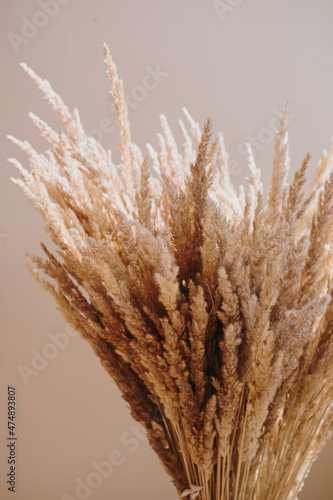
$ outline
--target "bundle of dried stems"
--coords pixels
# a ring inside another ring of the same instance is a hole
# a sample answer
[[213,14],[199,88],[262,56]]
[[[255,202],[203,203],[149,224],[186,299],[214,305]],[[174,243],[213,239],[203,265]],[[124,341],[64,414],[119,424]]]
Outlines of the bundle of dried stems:
[[283,111],[275,143],[275,153],[266,204],[259,173],[248,146],[249,177],[247,194],[242,187],[238,195],[231,183],[222,134],[210,145],[211,127],[209,119],[201,130],[185,109],[189,129],[179,120],[184,142],[180,153],[164,116],[160,116],[164,135],[158,134],[158,152],[148,145],[151,161],[142,157],[139,147],[132,142],[122,84],[106,45],[105,59],[120,131],[121,165],[115,166],[110,155],[95,139],[85,134],[76,109],[72,114],[47,82],[23,65],[59,117],[67,132],[56,132],[32,113],[31,119],[51,148],[39,155],[28,142],[11,138],[30,158],[31,171],[26,171],[16,159],[10,160],[24,179],[12,179],[45,218],[47,230],[59,249],[60,261],[42,245],[46,258],[30,257],[35,266],[52,280],[44,280],[35,269],[29,268],[41,285],[54,296],[66,320],[87,339],[122,392],[134,418],[145,427],[150,442],[182,498],[209,500],[295,499],[310,466],[329,435],[333,422],[333,352],[332,219],[333,197],[333,148],[320,159],[308,196],[303,193],[308,155],[288,185],[287,105]]

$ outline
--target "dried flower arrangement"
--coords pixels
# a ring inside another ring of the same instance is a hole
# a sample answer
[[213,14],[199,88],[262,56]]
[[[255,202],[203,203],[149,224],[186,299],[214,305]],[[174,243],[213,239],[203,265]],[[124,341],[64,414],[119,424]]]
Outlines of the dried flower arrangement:
[[[30,158],[31,171],[26,171],[16,159],[10,160],[24,179],[12,179],[44,217],[48,232],[59,249],[60,261],[42,244],[47,259],[30,256],[37,269],[29,268],[39,282],[54,296],[66,320],[87,339],[128,402],[133,417],[145,427],[149,441],[173,481],[181,498],[204,500],[295,500],[311,465],[329,435],[333,422],[333,336],[332,264],[333,148],[321,157],[308,195],[303,194],[308,155],[289,185],[287,181],[289,163],[285,105],[276,138],[273,166],[266,204],[263,200],[263,189],[250,147],[248,151],[249,189],[236,194],[228,172],[228,158],[221,135],[211,144],[211,123],[209,119],[201,130],[185,109],[190,131],[179,121],[184,140],[181,154],[163,115],[161,119],[164,135],[158,134],[158,152],[148,145],[152,165],[132,141],[123,89],[109,51],[105,45],[105,59],[120,132],[121,165],[115,166],[110,155],[95,139],[85,134],[76,109],[72,114],[46,80],[42,80],[30,69],[22,65],[59,117],[67,132],[56,132],[32,113],[31,119],[50,146],[46,154],[38,154],[28,142],[11,138]],[[39,277],[38,269],[52,280]]]

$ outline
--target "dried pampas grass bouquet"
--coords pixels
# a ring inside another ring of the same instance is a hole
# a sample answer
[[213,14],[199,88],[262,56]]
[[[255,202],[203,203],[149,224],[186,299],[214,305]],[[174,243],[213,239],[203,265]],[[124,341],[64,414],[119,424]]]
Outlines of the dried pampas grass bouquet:
[[46,80],[40,79],[30,68],[23,66],[65,126],[66,132],[56,132],[32,113],[31,119],[49,145],[45,154],[38,154],[28,142],[10,138],[31,158],[29,172],[15,158],[10,161],[23,178],[13,180],[43,216],[49,233],[58,250],[59,258],[42,245],[46,257],[32,256],[30,270],[43,287],[53,295],[66,320],[87,339],[128,402],[133,417],[144,426],[151,445],[177,489],[179,497],[191,500],[295,500],[311,465],[331,432],[333,421],[333,287],[331,279],[333,258],[333,146],[329,153],[324,152],[316,168],[309,194],[303,192],[309,155],[288,184],[287,105],[283,111],[276,137],[272,172],[267,195],[263,195],[260,173],[248,146],[249,186],[236,192],[230,180],[227,155],[221,134],[212,142],[210,120],[201,129],[185,109],[187,124],[179,122],[184,141],[180,152],[164,116],[160,117],[164,134],[158,134],[158,152],[148,145],[150,159],[132,142],[122,84],[106,45],[105,60],[120,132],[121,163],[115,166],[110,152],[84,132],[76,109],[72,114]]

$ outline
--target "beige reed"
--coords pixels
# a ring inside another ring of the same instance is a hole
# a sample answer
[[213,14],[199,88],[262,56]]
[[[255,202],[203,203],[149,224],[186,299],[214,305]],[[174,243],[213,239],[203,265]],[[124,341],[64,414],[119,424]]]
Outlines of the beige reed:
[[158,135],[158,151],[149,146],[150,161],[132,141],[122,83],[106,45],[105,60],[120,132],[121,164],[114,165],[110,152],[84,133],[77,110],[71,113],[46,80],[40,79],[30,68],[23,66],[59,117],[66,131],[56,132],[32,113],[30,118],[50,147],[45,154],[38,154],[28,142],[10,138],[31,158],[29,172],[15,158],[10,160],[23,177],[14,181],[43,216],[48,232],[59,250],[57,258],[42,244],[46,257],[29,256],[34,266],[29,269],[44,288],[54,296],[64,317],[90,344],[130,405],[132,416],[145,427],[150,442],[182,498],[202,500],[295,500],[313,461],[331,432],[333,420],[333,334],[332,240],[333,234],[333,147],[320,158],[308,196],[303,191],[308,155],[288,185],[287,105],[284,109],[276,139],[272,172],[266,202],[252,151],[248,147],[249,185],[246,191],[241,187],[238,195],[231,183],[222,134],[211,144],[211,125],[209,119],[201,130],[185,109],[188,125],[179,122],[184,141],[180,153],[164,116],[160,117],[163,133]]

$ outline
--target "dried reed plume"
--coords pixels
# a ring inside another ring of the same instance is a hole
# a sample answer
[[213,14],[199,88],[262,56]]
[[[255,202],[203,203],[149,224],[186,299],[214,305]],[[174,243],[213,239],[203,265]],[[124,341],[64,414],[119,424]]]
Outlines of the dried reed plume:
[[211,125],[209,119],[201,130],[185,109],[188,126],[179,121],[184,140],[180,153],[164,116],[160,117],[164,135],[158,134],[158,152],[148,145],[151,160],[143,157],[137,145],[132,142],[122,84],[106,45],[105,60],[120,132],[121,165],[115,166],[110,155],[95,139],[85,134],[76,109],[72,114],[46,80],[40,79],[29,67],[22,65],[59,117],[67,132],[56,132],[32,113],[30,118],[50,147],[45,154],[38,154],[28,142],[10,138],[30,157],[30,172],[15,159],[10,160],[24,179],[12,179],[43,216],[50,236],[59,249],[60,260],[42,245],[46,258],[30,256],[32,263],[51,280],[43,279],[35,268],[29,269],[44,288],[53,294],[65,319],[87,339],[130,405],[132,416],[145,427],[150,442],[182,498],[209,500],[272,500],[295,499],[314,459],[330,434],[333,422],[333,303],[332,268],[333,148],[320,159],[308,196],[303,191],[309,154],[288,185],[287,105],[283,111],[276,139],[272,174],[265,204],[259,170],[248,146],[249,188],[236,193],[230,179],[222,134],[211,145]]

